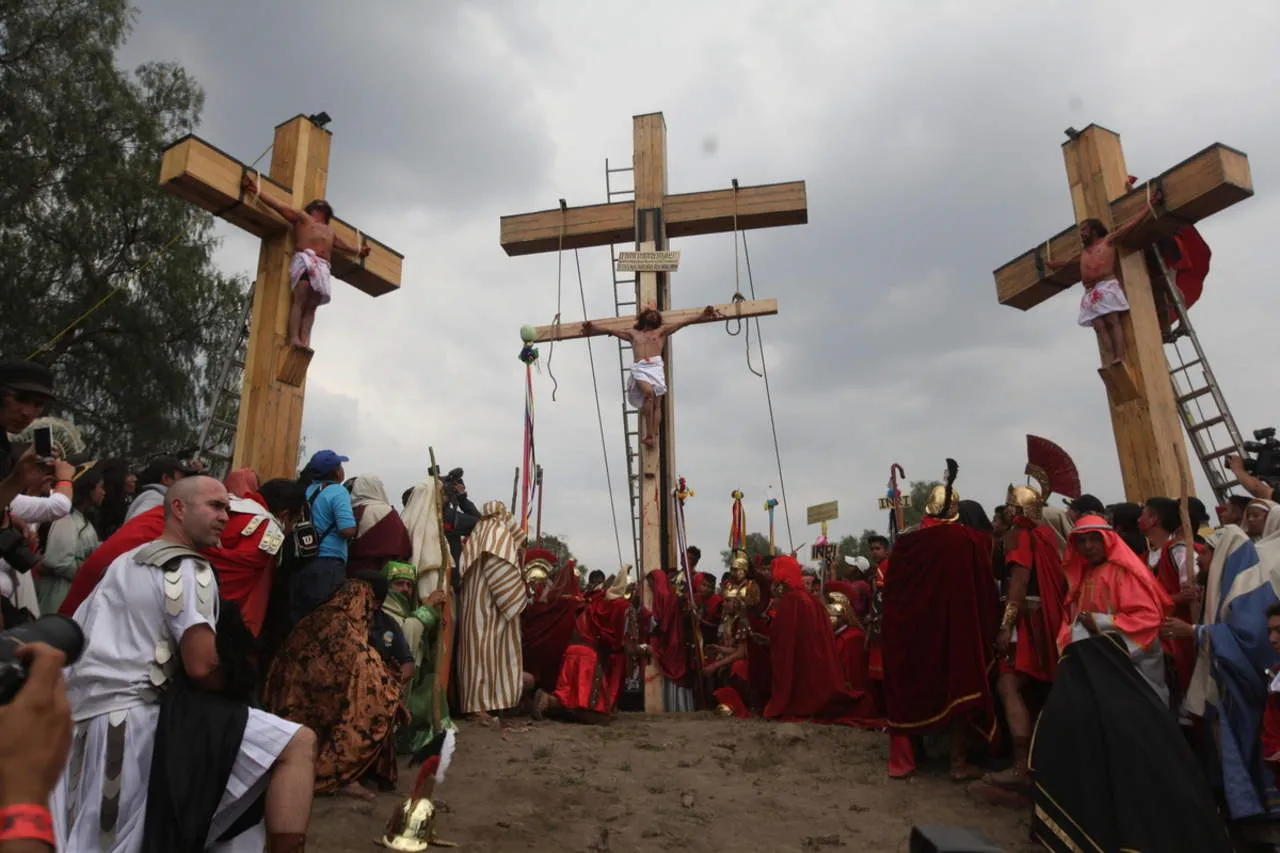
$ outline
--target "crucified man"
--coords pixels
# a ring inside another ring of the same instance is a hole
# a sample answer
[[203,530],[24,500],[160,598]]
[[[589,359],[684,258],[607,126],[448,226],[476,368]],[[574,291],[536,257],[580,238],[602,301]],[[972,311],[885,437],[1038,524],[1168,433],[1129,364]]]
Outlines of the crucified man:
[[1078,261],[1085,292],[1081,301],[1078,323],[1082,326],[1092,326],[1098,335],[1104,367],[1122,364],[1128,354],[1121,320],[1122,315],[1130,309],[1124,290],[1118,279],[1116,270],[1117,252],[1115,244],[1154,214],[1154,206],[1164,199],[1160,190],[1151,190],[1149,206],[1110,233],[1099,219],[1089,218],[1079,224],[1079,234],[1083,248],[1079,256],[1062,261],[1046,260],[1046,266],[1054,270],[1061,269],[1074,261]]
[[589,321],[583,323],[582,330],[587,335],[602,333],[630,342],[633,347],[634,361],[627,387],[628,402],[642,412],[644,427],[643,444],[651,448],[657,444],[661,423],[661,408],[657,400],[666,394],[667,386],[662,352],[667,337],[690,325],[715,319],[720,315],[713,306],[707,306],[699,315],[678,323],[664,324],[658,309],[648,308],[637,315],[634,327],[629,330],[616,330],[600,327]]
[[242,181],[243,187],[256,193],[261,201],[294,226],[295,252],[290,265],[292,296],[288,333],[290,345],[308,349],[317,308],[331,301],[331,278],[330,261],[333,250],[362,258],[370,253],[369,245],[351,246],[336,236],[331,225],[333,211],[328,202],[321,199],[313,200],[301,211],[260,194],[260,176],[246,173]]

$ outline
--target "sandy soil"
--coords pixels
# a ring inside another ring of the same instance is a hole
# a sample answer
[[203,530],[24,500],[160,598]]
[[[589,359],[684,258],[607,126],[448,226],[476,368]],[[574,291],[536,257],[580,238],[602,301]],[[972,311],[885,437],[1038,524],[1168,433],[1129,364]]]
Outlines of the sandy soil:
[[[695,853],[805,851],[906,851],[910,827],[916,823],[954,824],[977,830],[1010,853],[1040,850],[1029,843],[1027,814],[972,801],[963,787],[949,782],[943,765],[925,765],[912,781],[890,781],[886,776],[887,736],[844,728],[715,718],[709,715],[652,716],[628,714],[605,728],[542,721],[501,741],[496,731],[464,722],[448,780],[436,793],[446,811],[438,819],[437,834],[470,850],[611,853],[681,850]],[[400,798],[386,793],[370,805],[340,798],[317,799],[308,847],[313,853],[370,850]],[[406,792],[415,773],[402,770],[400,790]]]

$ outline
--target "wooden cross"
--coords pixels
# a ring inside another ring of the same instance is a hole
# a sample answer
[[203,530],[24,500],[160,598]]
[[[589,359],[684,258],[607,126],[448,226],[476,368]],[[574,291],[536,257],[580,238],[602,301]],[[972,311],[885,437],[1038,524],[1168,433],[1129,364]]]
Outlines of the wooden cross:
[[[244,191],[241,179],[257,174],[244,164],[191,134],[176,141],[164,150],[159,182],[167,191],[201,207],[262,239],[237,425],[233,468],[251,467],[262,480],[296,476],[306,374],[312,351],[290,346],[287,337],[291,294],[289,268],[294,252],[293,228],[256,196],[260,195],[297,209],[324,196],[332,134],[312,118],[299,115],[275,128],[269,175],[260,176],[258,193]],[[336,236],[351,246],[369,245],[371,253],[362,259],[333,254],[333,276],[374,297],[399,289],[403,256],[336,217],[331,222]]]
[[[804,181],[676,195],[667,193],[666,125],[661,112],[633,118],[633,157],[635,200],[501,217],[501,245],[510,256],[605,245],[634,240],[639,251],[666,250],[669,238],[765,227],[807,223],[807,207]],[[657,447],[640,446],[640,543],[638,587],[649,605],[649,586],[642,581],[647,572],[677,566],[676,542],[672,504],[676,478],[672,340],[667,338],[663,354],[667,375],[668,393],[660,400],[663,410],[661,435]],[[636,312],[654,307],[663,313],[664,323],[695,317],[702,309],[671,311],[670,276],[665,272],[637,272]],[[773,299],[717,306],[722,315],[747,317],[774,314],[778,309]],[[652,662],[645,675],[645,707],[650,713],[663,711],[662,682]],[[581,322],[539,328],[538,341],[582,337]],[[633,326],[634,316],[594,321],[600,329]]]
[[[1154,287],[1144,252],[1157,240],[1175,235],[1179,230],[1253,195],[1247,155],[1216,143],[1151,180],[1150,186],[1163,192],[1163,202],[1153,206],[1156,215],[1137,227],[1118,248],[1118,271],[1131,308],[1122,320],[1128,353],[1125,365],[1100,369],[1108,393],[1109,405],[1127,501],[1141,503],[1150,497],[1178,495],[1182,484],[1179,472],[1187,463],[1185,444],[1181,436],[1181,419],[1163,348],[1162,325],[1157,313]],[[1109,230],[1139,213],[1151,203],[1146,183],[1130,189],[1119,135],[1095,124],[1079,132],[1069,131],[1063,151],[1076,221],[1097,217]],[[1064,291],[1081,295],[1073,286],[1081,279],[1078,263],[1054,272],[1044,262],[1078,257],[1082,247],[1077,227],[1073,225],[994,271],[998,302],[1024,311]]]

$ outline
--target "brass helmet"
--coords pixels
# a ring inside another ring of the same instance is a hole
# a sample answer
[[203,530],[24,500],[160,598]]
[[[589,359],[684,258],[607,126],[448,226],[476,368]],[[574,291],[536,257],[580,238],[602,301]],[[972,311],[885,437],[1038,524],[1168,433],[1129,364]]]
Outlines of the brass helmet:
[[525,579],[528,584],[544,583],[549,580],[550,575],[549,566],[542,561],[533,561],[528,564],[525,569]]
[[1047,478],[1042,469],[1029,464],[1025,472],[1027,476],[1037,481],[1040,486],[1038,491],[1028,486],[1018,486],[1010,485],[1007,494],[1006,503],[1015,515],[1022,515],[1034,521],[1039,521],[1050,493],[1050,489]]
[[433,832],[436,810],[432,802],[424,797],[411,798],[405,800],[391,815],[384,834],[378,843],[385,848],[402,853],[421,853],[428,850],[433,840]]
[[733,708],[724,703],[720,703],[716,706],[715,711],[716,715],[722,717],[733,717],[734,713]]
[[847,622],[848,616],[852,611],[852,606],[847,596],[840,592],[829,592],[827,610],[832,627],[836,628]]
[[749,557],[745,551],[741,550],[735,550],[729,565],[731,575],[736,579],[744,578],[749,570],[750,564]]
[[960,498],[959,492],[952,488],[950,501],[944,509],[944,501],[946,501],[946,488],[942,485],[937,485],[931,490],[925,507],[925,511],[927,515],[949,521],[954,521],[958,518]]

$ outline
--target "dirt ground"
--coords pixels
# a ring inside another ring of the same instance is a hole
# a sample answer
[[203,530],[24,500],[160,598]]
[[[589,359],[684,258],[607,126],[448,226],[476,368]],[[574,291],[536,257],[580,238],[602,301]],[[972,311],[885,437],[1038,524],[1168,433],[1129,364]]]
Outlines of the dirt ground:
[[[893,781],[886,778],[887,736],[845,728],[717,718],[708,714],[657,716],[626,714],[606,728],[517,719],[504,742],[494,730],[463,722],[456,757],[435,799],[446,809],[437,820],[437,835],[473,851],[551,853],[642,853],[677,850],[699,853],[777,853],[781,851],[905,851],[911,825],[918,823],[953,824],[976,830],[1009,853],[1029,853],[1040,848],[1029,843],[1027,814],[975,802],[946,776],[945,764],[925,765],[912,781]],[[320,853],[379,849],[372,844],[401,798],[384,793],[372,805],[341,798],[317,799],[308,849]],[[400,792],[408,791],[415,772],[401,769]]]

